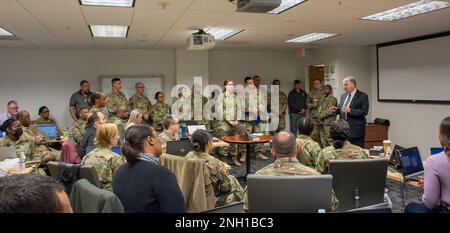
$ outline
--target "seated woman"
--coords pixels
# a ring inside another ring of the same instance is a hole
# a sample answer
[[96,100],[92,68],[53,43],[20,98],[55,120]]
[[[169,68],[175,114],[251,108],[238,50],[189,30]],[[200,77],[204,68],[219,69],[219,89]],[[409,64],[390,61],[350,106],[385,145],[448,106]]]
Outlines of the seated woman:
[[184,199],[174,174],[167,168],[160,165],[158,158],[162,155],[161,142],[152,126],[146,125],[138,124],[129,127],[125,133],[125,142],[122,148],[122,152],[125,157],[127,162],[118,169],[113,181],[113,192],[117,195],[124,207],[125,212],[148,213],[182,213],[186,212]]
[[43,106],[39,108],[39,116],[40,116],[36,121],[35,119],[34,124],[53,124],[57,126],[57,128],[58,136],[62,136],[63,134],[60,128],[57,124],[55,120],[50,118],[50,112],[48,108],[49,107]]
[[351,144],[348,139],[350,132],[350,125],[344,120],[340,119],[332,123],[330,131],[330,135],[333,141],[333,146],[325,147],[320,153],[316,165],[315,169],[319,172],[323,174],[328,173],[328,161],[334,159],[342,160],[353,159],[368,159],[369,155],[368,150],[363,149],[358,146]]
[[299,134],[296,140],[299,145],[300,145],[302,149],[301,153],[297,156],[299,161],[303,164],[309,167],[314,169],[318,157],[320,153],[321,149],[320,145],[311,138],[313,131],[314,127],[313,120],[309,117],[305,117],[300,120],[299,125],[298,132]]
[[242,201],[243,195],[243,189],[239,183],[236,178],[228,173],[230,166],[219,160],[215,158],[209,154],[212,150],[212,139],[209,133],[204,130],[199,129],[194,132],[191,138],[191,140],[194,150],[187,154],[185,158],[192,159],[199,159],[204,160],[208,169],[210,173],[210,178],[213,185],[214,191],[220,198],[221,194],[232,192],[229,194],[224,196],[217,201],[217,206],[221,206],[230,204],[234,202],[238,202]]
[[423,204],[413,203],[408,204],[405,210],[406,213],[450,213],[450,117],[446,117],[440,124],[439,133],[439,140],[441,145],[445,148],[444,151],[439,154],[428,157],[424,170],[424,179],[420,180],[419,183],[420,187],[424,190],[422,198]]
[[162,153],[166,153],[167,142],[170,141],[180,141],[180,136],[179,138],[178,131],[180,130],[180,126],[179,119],[172,115],[168,114],[164,116],[162,124],[163,124],[164,131],[158,135],[161,141],[162,149]]
[[6,133],[5,137],[0,138],[0,147],[12,147],[16,148],[17,156],[20,156],[23,152],[26,157],[26,161],[35,160],[35,144],[31,137],[24,134],[22,130],[22,126],[20,121],[13,119],[9,119],[4,122],[0,128],[1,131]]
[[140,110],[136,109],[134,109],[131,113],[128,121],[125,126],[125,130],[129,127],[136,124],[142,124],[143,120],[143,114]]
[[117,169],[125,162],[121,155],[114,153],[111,148],[117,144],[119,137],[118,130],[116,125],[111,123],[107,123],[102,125],[97,128],[96,133],[95,142],[96,148],[89,153],[83,157],[81,164],[89,164],[94,166],[100,181],[103,185],[103,189],[111,189],[113,177]]

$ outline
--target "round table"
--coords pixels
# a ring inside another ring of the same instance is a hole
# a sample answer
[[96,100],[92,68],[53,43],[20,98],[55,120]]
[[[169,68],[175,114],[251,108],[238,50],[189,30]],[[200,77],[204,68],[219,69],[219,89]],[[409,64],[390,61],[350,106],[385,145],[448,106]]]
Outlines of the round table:
[[273,136],[269,135],[264,135],[258,136],[259,140],[248,140],[248,141],[239,139],[241,137],[237,135],[235,136],[226,136],[222,139],[224,142],[238,144],[245,144],[246,146],[246,176],[251,173],[250,168],[250,158],[251,150],[250,146],[253,144],[264,143],[268,142],[272,140]]

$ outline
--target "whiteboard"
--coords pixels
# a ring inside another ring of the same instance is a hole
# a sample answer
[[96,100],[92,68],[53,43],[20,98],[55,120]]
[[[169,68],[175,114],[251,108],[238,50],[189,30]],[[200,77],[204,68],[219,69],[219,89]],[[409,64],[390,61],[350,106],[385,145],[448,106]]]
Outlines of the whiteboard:
[[394,43],[378,46],[378,97],[380,101],[388,101],[434,103],[450,103],[450,32],[436,37],[432,37],[398,43]]
[[122,82],[122,87],[121,91],[124,93],[127,98],[127,100],[136,93],[135,88],[135,84],[138,82],[142,82],[145,86],[145,94],[150,100],[154,105],[155,101],[154,96],[159,91],[163,91],[163,77],[160,75],[104,75],[100,77],[100,83],[101,91],[106,94],[111,91],[111,82],[113,78],[120,78]]

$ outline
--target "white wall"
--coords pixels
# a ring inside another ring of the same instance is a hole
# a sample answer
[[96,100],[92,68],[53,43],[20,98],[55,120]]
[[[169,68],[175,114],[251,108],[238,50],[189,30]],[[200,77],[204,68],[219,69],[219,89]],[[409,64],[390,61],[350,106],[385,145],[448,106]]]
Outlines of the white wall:
[[[430,147],[440,146],[438,139],[438,128],[440,123],[445,117],[450,116],[450,109],[448,105],[428,104],[398,103],[378,102],[377,97],[377,74],[376,51],[376,47],[371,47],[371,66],[372,96],[371,98],[373,117],[377,117],[389,119],[391,123],[389,130],[389,136],[393,143],[406,147],[414,146],[418,146],[423,159],[427,158],[430,154]],[[406,93],[410,90],[405,90],[400,86],[397,91]]]
[[91,90],[97,90],[99,86],[99,75],[124,74],[134,75],[145,74],[162,74],[164,78],[164,84],[165,92],[168,92],[175,82],[175,50],[59,50],[17,49],[0,49],[0,78],[1,82],[0,91],[0,112],[6,111],[6,103],[11,99],[16,99],[19,103],[19,109],[28,110],[33,119],[37,118],[39,106],[45,105],[49,107],[52,115],[61,127],[72,125],[68,112],[68,107],[70,96],[79,89],[79,82],[84,79],[91,81]]

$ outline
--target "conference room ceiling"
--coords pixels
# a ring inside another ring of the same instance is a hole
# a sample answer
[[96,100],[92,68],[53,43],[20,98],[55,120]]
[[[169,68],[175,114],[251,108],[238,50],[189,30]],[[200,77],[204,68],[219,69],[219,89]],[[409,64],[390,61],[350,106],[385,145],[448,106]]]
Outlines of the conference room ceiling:
[[[136,0],[134,8],[99,7],[95,6],[80,6],[79,0],[0,0],[0,26],[15,34],[19,39],[0,40],[0,47],[15,48],[120,48],[138,49],[150,48],[161,49],[185,48],[187,38],[198,28],[216,27],[239,28],[245,31],[225,41],[217,41],[216,48],[249,49],[289,49],[303,46],[310,47],[329,45],[368,45],[429,34],[450,30],[450,8],[440,10],[394,22],[380,22],[361,20],[359,18],[417,1],[418,0],[310,0],[278,15],[271,14],[237,13],[235,5],[227,0],[168,0],[169,4],[164,9],[159,5],[160,0]],[[130,25],[127,38],[93,38],[88,26],[93,24],[116,25]],[[285,42],[290,39],[315,32],[338,33],[340,36],[305,45]]]

